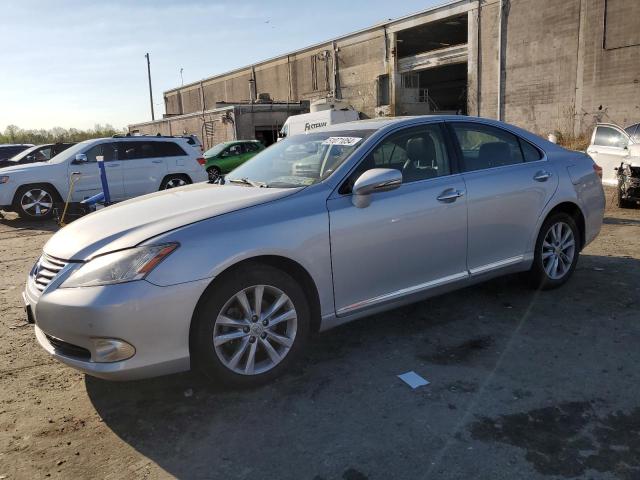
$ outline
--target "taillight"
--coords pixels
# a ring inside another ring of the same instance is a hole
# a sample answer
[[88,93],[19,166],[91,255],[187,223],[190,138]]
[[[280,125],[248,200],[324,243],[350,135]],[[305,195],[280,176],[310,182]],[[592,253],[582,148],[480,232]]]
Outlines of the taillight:
[[198,159],[197,157],[197,162],[202,166],[204,166],[206,163],[206,161],[204,157],[199,157]]
[[600,179],[602,179],[603,174],[603,170],[601,166],[600,166],[594,162],[593,165],[593,169]]

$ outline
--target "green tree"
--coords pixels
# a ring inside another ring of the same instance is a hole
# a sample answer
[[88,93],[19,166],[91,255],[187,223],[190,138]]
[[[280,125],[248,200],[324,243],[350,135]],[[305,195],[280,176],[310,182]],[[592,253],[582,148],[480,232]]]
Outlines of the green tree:
[[77,142],[94,138],[110,137],[116,134],[125,134],[127,129],[117,129],[108,124],[102,125],[97,123],[93,129],[84,130],[73,128],[65,129],[61,127],[56,127],[49,129],[22,129],[15,125],[8,125],[0,136],[0,144],[5,143],[29,143],[37,145],[39,144],[61,142]]

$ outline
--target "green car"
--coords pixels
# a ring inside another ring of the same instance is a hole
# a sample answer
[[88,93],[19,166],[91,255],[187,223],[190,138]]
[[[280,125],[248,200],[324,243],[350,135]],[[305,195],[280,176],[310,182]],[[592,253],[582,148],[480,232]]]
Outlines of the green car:
[[246,161],[265,148],[263,144],[257,140],[240,140],[236,141],[224,142],[216,145],[204,153],[205,162],[205,168],[209,175],[209,179],[212,181],[216,180],[220,176],[228,173]]

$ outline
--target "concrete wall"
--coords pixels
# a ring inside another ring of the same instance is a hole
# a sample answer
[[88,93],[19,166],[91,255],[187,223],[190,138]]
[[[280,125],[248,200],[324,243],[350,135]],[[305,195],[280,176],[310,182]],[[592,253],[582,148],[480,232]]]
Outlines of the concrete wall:
[[280,129],[285,120],[291,115],[308,112],[308,105],[304,103],[286,105],[276,104],[234,105],[198,113],[169,117],[162,120],[131,125],[129,127],[129,132],[150,135],[171,135],[194,134],[198,136],[206,149],[221,142],[239,139],[255,139],[255,129],[266,129],[276,132]]
[[255,78],[256,92],[267,92],[276,101],[318,100],[334,92],[334,63],[337,56],[337,94],[369,117],[376,116],[379,75],[389,74],[390,104],[386,111],[392,115],[402,112],[400,79],[395,51],[396,34],[406,29],[459,14],[468,14],[468,87],[468,113],[504,120],[542,134],[555,130],[568,134],[588,131],[597,119],[626,124],[640,120],[640,0],[504,0],[501,18],[500,0],[461,0],[432,9],[232,72],[164,93],[167,113],[174,114],[202,111],[218,101],[234,102],[250,99],[249,80]]
[[573,118],[580,7],[579,0],[564,0],[560,6],[556,0],[512,0],[504,12],[503,36],[504,54],[503,66],[504,96],[502,119],[508,122],[526,126],[533,131],[543,133],[552,131],[571,132],[573,128]]
[[[584,66],[576,88],[576,130],[590,129],[595,121],[610,121],[624,125],[640,121],[640,0],[582,0],[584,34],[580,36],[584,44],[580,56]],[[603,18],[606,3],[607,5],[607,44],[604,43],[605,33]]]

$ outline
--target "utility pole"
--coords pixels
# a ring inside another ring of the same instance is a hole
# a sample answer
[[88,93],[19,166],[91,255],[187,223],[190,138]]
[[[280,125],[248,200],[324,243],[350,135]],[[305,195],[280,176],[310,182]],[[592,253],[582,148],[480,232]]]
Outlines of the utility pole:
[[183,68],[180,68],[181,85],[183,86],[184,85],[183,72]]
[[145,56],[147,61],[148,77],[149,91],[150,101],[151,111],[152,121],[155,120],[153,101],[152,88],[151,80],[150,65],[150,60],[149,53],[146,53]]

